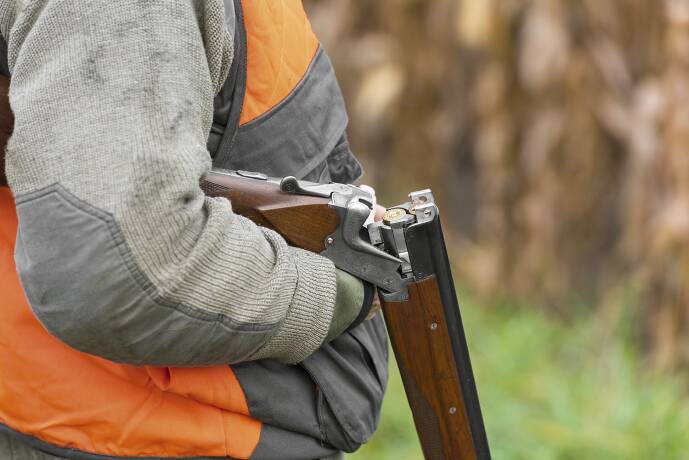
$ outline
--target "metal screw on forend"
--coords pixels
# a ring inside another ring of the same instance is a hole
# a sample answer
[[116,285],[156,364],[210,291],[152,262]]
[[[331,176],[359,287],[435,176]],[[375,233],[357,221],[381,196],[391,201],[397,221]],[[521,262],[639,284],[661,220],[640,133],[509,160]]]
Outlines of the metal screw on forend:
[[452,415],[456,413],[457,411],[456,407],[455,406],[451,406],[449,409],[449,413]]
[[330,237],[329,236],[326,240],[326,242],[328,245],[332,245],[334,242],[334,238]]
[[430,329],[434,331],[437,330],[438,326],[438,323],[434,322],[430,324]]

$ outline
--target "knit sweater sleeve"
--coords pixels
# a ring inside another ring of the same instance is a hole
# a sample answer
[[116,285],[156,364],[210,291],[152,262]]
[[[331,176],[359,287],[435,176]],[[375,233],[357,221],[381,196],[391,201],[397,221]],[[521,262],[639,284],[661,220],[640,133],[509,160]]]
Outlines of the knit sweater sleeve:
[[227,31],[222,0],[189,1],[175,0],[59,0],[7,0],[0,3],[0,31],[7,41],[11,78],[10,99],[16,122],[7,151],[7,177],[16,199],[20,224],[15,257],[20,277],[33,311],[50,332],[73,347],[120,362],[157,365],[207,365],[270,358],[296,363],[321,346],[333,319],[337,289],[334,265],[325,258],[288,246],[280,236],[233,213],[228,200],[206,197],[199,188],[199,178],[211,167],[205,141],[212,122],[213,98],[227,75],[233,52],[232,40]]

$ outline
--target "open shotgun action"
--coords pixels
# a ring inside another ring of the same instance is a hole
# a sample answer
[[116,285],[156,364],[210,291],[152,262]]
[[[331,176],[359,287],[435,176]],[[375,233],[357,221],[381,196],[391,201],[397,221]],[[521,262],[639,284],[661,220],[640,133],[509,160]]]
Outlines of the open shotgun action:
[[321,184],[299,181],[292,177],[277,179],[253,172],[213,170],[202,180],[202,187],[208,195],[229,197],[235,212],[278,232],[291,244],[326,256],[338,267],[378,287],[386,323],[425,458],[429,459],[484,460],[490,458],[488,444],[440,222],[439,213],[430,190],[411,193],[408,202],[388,209],[383,220],[364,227],[373,205],[373,196],[356,186],[337,184]]

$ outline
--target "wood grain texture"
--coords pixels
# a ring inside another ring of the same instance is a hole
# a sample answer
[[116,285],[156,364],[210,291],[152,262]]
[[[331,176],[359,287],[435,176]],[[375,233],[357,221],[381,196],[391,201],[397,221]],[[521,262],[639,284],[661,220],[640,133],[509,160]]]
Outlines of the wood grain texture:
[[0,185],[7,185],[7,182],[5,174],[5,148],[13,129],[14,119],[9,102],[9,88],[10,80],[7,76],[0,75]]
[[438,286],[435,276],[410,284],[408,300],[396,302],[381,302],[388,330],[421,443],[426,460],[477,460],[468,417],[460,384],[460,377],[454,360]]
[[322,252],[325,248],[325,239],[337,229],[340,222],[336,213],[328,204],[330,199],[283,193],[275,183],[258,180],[212,173],[205,177],[201,185],[208,196],[221,196],[229,199],[235,213],[245,216],[260,225],[277,231],[292,245],[317,253]]

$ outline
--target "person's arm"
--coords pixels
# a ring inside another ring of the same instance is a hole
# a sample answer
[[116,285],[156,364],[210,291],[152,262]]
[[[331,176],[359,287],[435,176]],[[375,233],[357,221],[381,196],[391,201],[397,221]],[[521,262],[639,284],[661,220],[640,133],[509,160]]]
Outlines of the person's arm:
[[225,27],[222,0],[192,2],[179,0],[66,1],[19,0],[3,2],[0,8],[0,31],[7,40],[12,80],[10,94],[16,126],[7,151],[7,177],[16,198],[20,225],[15,256],[20,277],[34,313],[50,332],[74,348],[116,361],[152,365],[207,365],[270,358],[296,363],[321,346],[334,321],[356,317],[363,296],[361,282],[355,279],[336,304],[336,269],[323,257],[287,246],[280,236],[232,213],[229,201],[205,197],[198,180],[211,167],[205,141],[211,125],[213,96],[226,77],[232,57],[232,43]]

